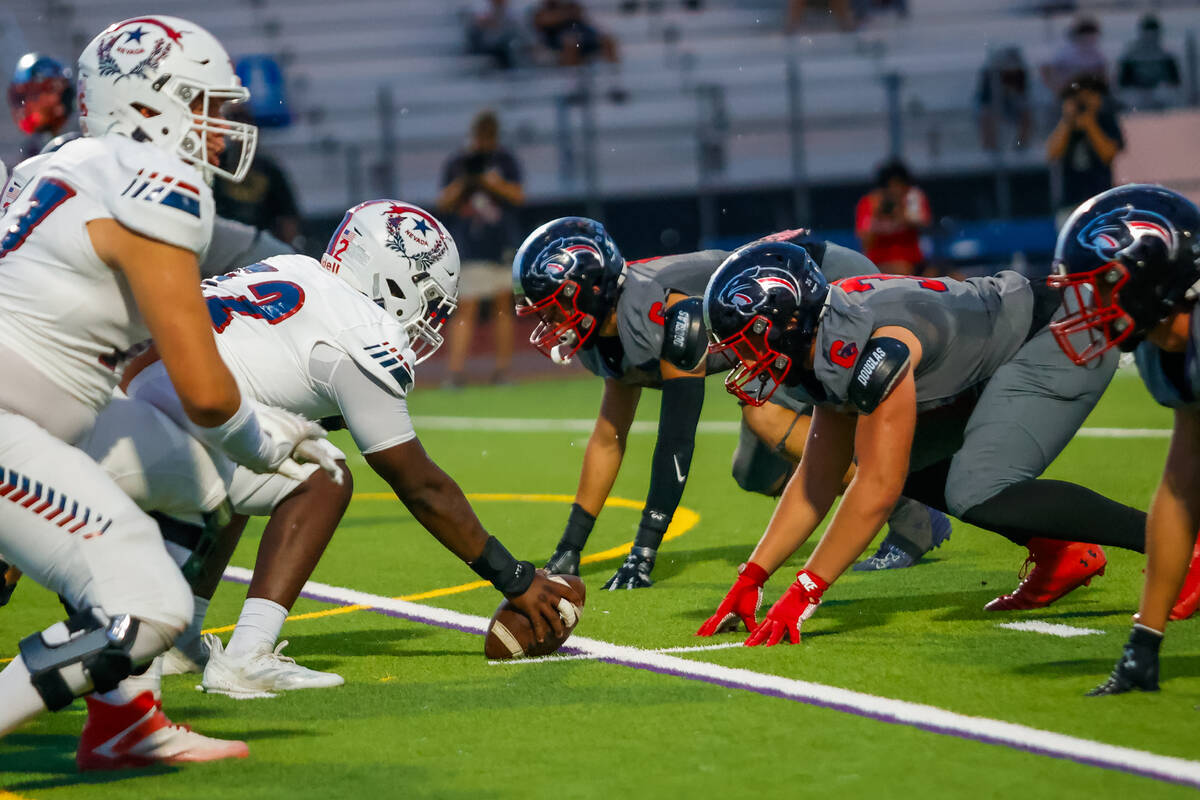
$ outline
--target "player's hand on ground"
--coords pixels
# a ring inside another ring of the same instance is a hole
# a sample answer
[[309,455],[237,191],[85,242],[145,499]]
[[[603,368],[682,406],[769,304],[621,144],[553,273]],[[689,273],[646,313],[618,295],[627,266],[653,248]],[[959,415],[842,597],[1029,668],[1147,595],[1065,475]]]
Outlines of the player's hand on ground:
[[552,574],[566,574],[578,576],[581,556],[580,551],[560,545],[545,564],[545,570]]
[[739,621],[745,624],[747,630],[752,634],[758,626],[757,614],[761,606],[763,594],[763,587],[768,576],[764,569],[751,561],[740,565],[737,579],[713,615],[704,622],[697,632],[697,636],[711,636],[716,633],[736,631]]
[[537,570],[529,587],[523,594],[508,597],[510,602],[531,620],[536,641],[541,643],[552,633],[557,638],[562,638],[566,630],[558,608],[560,601],[565,598],[570,602],[569,589],[566,585],[549,580],[545,570]]
[[1125,693],[1135,689],[1146,691],[1158,691],[1159,651],[1163,634],[1138,624],[1133,630],[1120,658],[1107,681],[1088,692],[1086,696],[1101,696]]
[[797,574],[797,579],[777,602],[769,610],[762,624],[747,638],[745,645],[750,646],[762,645],[771,646],[778,644],[786,638],[794,645],[800,642],[800,627],[804,621],[814,613],[828,584],[816,575],[806,570],[802,570]]
[[652,548],[634,546],[623,563],[612,577],[603,585],[602,589],[607,590],[648,588],[653,585],[650,575],[655,562],[656,550]]

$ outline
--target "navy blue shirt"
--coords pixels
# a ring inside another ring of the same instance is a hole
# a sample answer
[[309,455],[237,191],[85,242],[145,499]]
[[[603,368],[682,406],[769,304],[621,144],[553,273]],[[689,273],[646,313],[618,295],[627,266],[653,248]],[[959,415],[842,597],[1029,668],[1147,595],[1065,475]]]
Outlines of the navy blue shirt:
[[[459,204],[447,217],[446,222],[457,247],[462,261],[481,261],[502,262],[521,239],[515,207],[481,187],[476,186],[467,190]],[[450,158],[444,167],[442,185],[447,185],[464,175],[479,175],[495,169],[506,182],[520,183],[522,179],[520,166],[514,156],[506,150],[498,149],[493,151],[476,153],[461,151]]]

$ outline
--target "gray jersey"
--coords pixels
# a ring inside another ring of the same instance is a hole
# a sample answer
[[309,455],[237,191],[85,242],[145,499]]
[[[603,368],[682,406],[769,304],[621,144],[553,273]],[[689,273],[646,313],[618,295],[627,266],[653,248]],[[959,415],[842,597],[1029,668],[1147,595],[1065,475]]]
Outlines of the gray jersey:
[[1186,352],[1170,353],[1162,350],[1150,342],[1142,342],[1135,351],[1135,358],[1139,372],[1147,388],[1156,401],[1169,408],[1195,410],[1200,409],[1200,303],[1192,308]]
[[858,358],[875,330],[887,326],[900,326],[912,332],[922,346],[922,356],[915,372],[918,413],[942,406],[983,383],[1016,354],[1029,336],[1034,307],[1034,292],[1026,279],[1013,271],[1003,271],[995,275],[962,281],[881,276],[846,279],[833,286],[818,329],[813,369],[805,386],[787,389],[795,399],[840,407],[849,406],[849,386]]
[[[707,250],[632,262],[627,266],[625,281],[616,307],[617,337],[598,340],[595,345],[579,352],[578,359],[589,371],[600,377],[616,378],[627,384],[655,388],[661,387],[662,379],[660,368],[664,335],[664,309],[669,293],[676,292],[691,296],[702,296],[712,272],[730,255],[730,251]],[[877,269],[866,257],[852,250],[827,242],[801,240],[799,230],[794,237],[787,240],[805,247],[830,281],[875,273]],[[708,375],[728,371],[730,363],[722,356],[709,356],[706,368]]]

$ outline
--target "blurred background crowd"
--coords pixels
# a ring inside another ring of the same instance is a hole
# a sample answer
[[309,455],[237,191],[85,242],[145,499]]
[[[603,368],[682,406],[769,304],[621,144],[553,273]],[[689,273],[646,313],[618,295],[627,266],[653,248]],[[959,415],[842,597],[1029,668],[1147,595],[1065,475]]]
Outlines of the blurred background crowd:
[[[966,275],[1009,266],[1031,273],[1047,271],[1057,226],[1079,201],[1118,182],[1152,179],[1200,195],[1200,165],[1189,146],[1200,136],[1200,5],[1193,0],[467,0],[341,0],[211,0],[203,5],[160,0],[153,10],[193,18],[223,40],[254,100],[241,113],[261,126],[261,145],[253,173],[241,184],[215,186],[219,212],[273,232],[303,252],[319,251],[346,207],[374,196],[400,197],[435,210],[454,234],[464,261],[461,310],[434,376],[452,387],[474,380],[504,382],[532,367],[529,348],[515,348],[508,265],[525,232],[551,217],[574,213],[603,219],[629,259],[739,244],[775,230],[810,226],[822,237],[859,248],[887,273]],[[0,69],[11,76],[8,97],[15,125],[0,126],[0,156],[10,167],[74,125],[70,69],[81,46],[108,22],[147,11],[135,0],[29,0],[0,7]]]

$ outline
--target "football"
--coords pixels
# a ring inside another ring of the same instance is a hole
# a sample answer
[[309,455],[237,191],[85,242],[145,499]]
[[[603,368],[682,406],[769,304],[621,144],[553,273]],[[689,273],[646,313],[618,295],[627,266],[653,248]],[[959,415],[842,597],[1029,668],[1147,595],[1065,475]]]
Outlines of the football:
[[571,575],[550,575],[549,579],[568,587],[575,600],[560,600],[559,611],[566,629],[562,637],[551,635],[541,643],[535,642],[532,624],[529,618],[516,609],[507,598],[498,606],[489,623],[485,641],[484,653],[488,659],[499,660],[550,655],[558,650],[569,637],[578,623],[585,603],[585,585],[579,577]]

